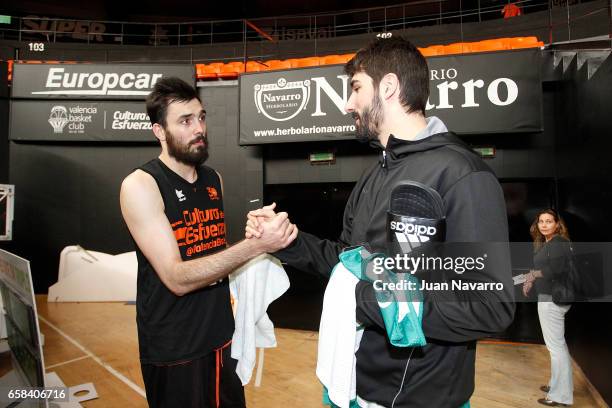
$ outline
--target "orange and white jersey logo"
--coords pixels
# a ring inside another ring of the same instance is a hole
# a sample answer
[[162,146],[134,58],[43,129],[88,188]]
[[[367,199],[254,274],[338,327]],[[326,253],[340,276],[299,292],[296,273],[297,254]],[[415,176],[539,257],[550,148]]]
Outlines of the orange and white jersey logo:
[[210,199],[213,200],[219,200],[219,197],[216,188],[212,187],[207,187],[208,194]]
[[179,248],[186,247],[182,250],[188,258],[201,253],[205,253],[215,248],[226,246],[226,227],[224,219],[224,212],[218,208],[211,208],[203,210],[195,208],[192,210],[184,210],[182,214],[182,218],[172,223],[171,224]]

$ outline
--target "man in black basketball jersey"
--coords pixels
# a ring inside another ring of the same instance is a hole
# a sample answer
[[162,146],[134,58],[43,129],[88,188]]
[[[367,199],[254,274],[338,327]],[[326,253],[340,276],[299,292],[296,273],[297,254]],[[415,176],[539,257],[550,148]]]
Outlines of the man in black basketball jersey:
[[234,329],[227,275],[254,256],[283,249],[296,238],[297,229],[283,212],[266,224],[261,239],[242,241],[227,248],[223,203],[223,189],[220,174],[203,164],[208,157],[205,112],[195,89],[180,79],[164,78],[157,82],[146,103],[154,134],[161,144],[161,154],[126,177],[121,186],[120,200],[123,217],[135,242],[138,262],[137,301],[137,321],[141,366],[150,407],[245,407],[245,400],[241,383],[235,372],[236,361],[231,358],[229,347]]

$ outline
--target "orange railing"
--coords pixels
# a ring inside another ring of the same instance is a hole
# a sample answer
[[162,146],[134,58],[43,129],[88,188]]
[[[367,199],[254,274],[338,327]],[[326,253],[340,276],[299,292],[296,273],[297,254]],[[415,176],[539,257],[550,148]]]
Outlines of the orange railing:
[[[68,61],[48,60],[19,60],[18,62],[22,63],[35,64],[67,64],[88,63],[86,62]],[[11,82],[12,80],[13,66],[15,61],[11,59],[6,60],[8,65],[8,81]]]
[[[245,72],[256,72],[336,64],[343,64],[350,60],[355,54],[330,55],[317,57],[298,58],[283,60],[272,60],[260,62],[248,61],[246,65],[242,62],[196,64],[196,71],[197,79],[205,80],[214,79],[232,79]],[[434,45],[418,49],[427,57],[434,56],[497,51],[541,47],[545,45],[535,37],[516,37],[514,38],[503,38],[471,42],[455,43],[447,45]]]
[[[246,65],[242,62],[214,62],[206,64],[196,64],[196,78],[200,80],[235,79],[243,72],[256,72],[318,66],[325,65],[344,64],[354,56],[354,52],[349,54],[314,57],[296,58],[283,60],[253,61],[248,61]],[[427,57],[434,56],[486,52],[541,47],[545,44],[534,36],[528,37],[501,38],[472,42],[455,43],[446,45],[434,45],[418,49]],[[43,61],[29,60],[19,62],[36,64],[45,63],[55,63],[72,64],[76,61]],[[8,77],[11,82],[12,76],[13,60],[8,60]]]

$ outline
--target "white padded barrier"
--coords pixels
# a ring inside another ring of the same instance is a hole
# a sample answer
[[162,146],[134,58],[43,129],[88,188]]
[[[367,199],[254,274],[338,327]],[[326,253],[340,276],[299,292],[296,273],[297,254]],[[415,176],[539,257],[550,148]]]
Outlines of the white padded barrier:
[[61,251],[58,278],[58,282],[49,287],[47,302],[108,301],[136,301],[137,262],[135,251],[116,255],[112,255],[100,252],[87,250],[79,246],[68,246]]

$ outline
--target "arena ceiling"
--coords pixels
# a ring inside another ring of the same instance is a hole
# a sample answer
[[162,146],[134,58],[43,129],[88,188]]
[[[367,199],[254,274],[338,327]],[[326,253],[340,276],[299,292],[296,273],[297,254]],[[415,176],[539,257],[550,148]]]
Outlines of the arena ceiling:
[[115,1],[89,0],[85,9],[82,1],[58,0],[51,2],[40,0],[23,0],[19,1],[8,1],[0,7],[0,14],[6,14],[14,16],[23,16],[34,15],[40,17],[50,17],[118,21],[141,21],[145,22],[162,21],[196,21],[214,19],[231,19],[318,13],[385,6],[390,5],[401,4],[402,0],[351,0],[304,0],[298,1],[284,0],[235,0],[231,2],[219,0],[175,0],[160,2],[136,0],[119,2]]

